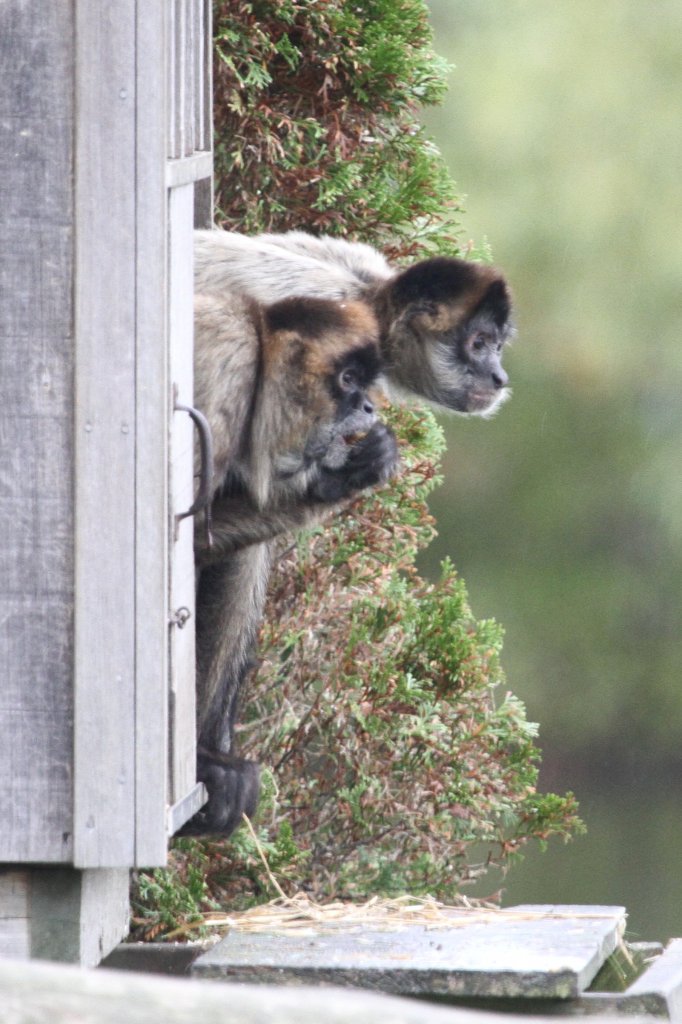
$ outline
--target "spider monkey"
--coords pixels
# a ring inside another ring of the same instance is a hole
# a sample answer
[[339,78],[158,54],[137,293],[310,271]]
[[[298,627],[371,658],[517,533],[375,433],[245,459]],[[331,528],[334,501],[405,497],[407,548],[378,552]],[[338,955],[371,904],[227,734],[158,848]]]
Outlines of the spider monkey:
[[399,400],[417,397],[440,409],[485,417],[492,415],[509,396],[508,377],[502,366],[502,350],[512,333],[510,292],[502,273],[488,266],[450,257],[433,257],[401,270],[392,269],[380,253],[366,244],[325,237],[316,237],[300,231],[251,237],[221,230],[195,231],[195,279],[198,290],[229,288],[267,303],[296,294],[339,300],[362,299],[372,306],[380,326],[380,344],[389,394]]
[[258,799],[258,765],[234,754],[234,729],[242,681],[247,671],[262,611],[270,567],[271,541],[284,532],[314,521],[324,512],[365,489],[386,482],[395,471],[398,459],[396,437],[377,417],[373,390],[381,371],[377,321],[368,305],[357,301],[338,302],[317,298],[291,298],[266,306],[223,289],[219,292],[199,292],[195,304],[195,404],[207,416],[214,439],[215,495],[213,505],[213,543],[209,549],[197,530],[196,555],[200,572],[197,595],[197,678],[198,778],[207,785],[209,803],[181,829],[183,835],[214,834],[229,835],[240,822],[243,812],[252,815]]
[[[197,404],[206,411],[218,438],[218,476],[222,483],[214,504],[216,545],[212,554],[198,546],[196,559],[201,570],[197,612],[199,703],[199,777],[207,783],[210,803],[184,829],[193,834],[213,831],[227,835],[255,805],[258,789],[257,765],[234,757],[233,733],[237,701],[261,614],[269,572],[270,540],[282,532],[303,525],[330,504],[387,478],[395,467],[394,439],[383,425],[377,424],[344,457],[343,432],[333,432],[339,412],[327,412],[326,424],[333,437],[325,456],[314,460],[314,445],[287,446],[285,423],[302,390],[310,419],[317,395],[331,395],[332,370],[311,367],[316,356],[333,350],[331,321],[364,305],[364,316],[377,318],[370,334],[376,361],[373,383],[383,367],[383,384],[398,401],[418,397],[441,409],[489,417],[510,394],[501,360],[502,349],[512,333],[510,293],[503,275],[489,267],[445,256],[421,261],[404,270],[395,270],[368,245],[294,232],[251,237],[215,230],[195,232],[195,281],[197,294]],[[258,367],[257,351],[279,353],[279,384],[266,392]],[[283,329],[276,313],[266,313],[269,303],[300,297],[284,310],[300,319],[294,331]],[[305,373],[301,339],[306,338],[309,369]],[[301,295],[327,304],[306,306]],[[233,420],[221,440],[220,425]],[[302,325],[317,318],[317,328]]]

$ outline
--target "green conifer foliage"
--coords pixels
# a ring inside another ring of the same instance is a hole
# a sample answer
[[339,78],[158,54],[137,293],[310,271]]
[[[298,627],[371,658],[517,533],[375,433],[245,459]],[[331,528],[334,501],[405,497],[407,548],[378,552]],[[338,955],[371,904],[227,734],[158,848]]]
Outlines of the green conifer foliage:
[[437,150],[426,137],[417,117],[418,105],[437,103],[446,88],[447,64],[434,54],[424,0],[266,0],[218,0],[214,7],[215,56],[214,79],[217,220],[225,227],[248,232],[305,226],[310,230],[370,241],[394,256],[412,255],[425,250],[452,250],[456,243],[457,200],[454,185]]

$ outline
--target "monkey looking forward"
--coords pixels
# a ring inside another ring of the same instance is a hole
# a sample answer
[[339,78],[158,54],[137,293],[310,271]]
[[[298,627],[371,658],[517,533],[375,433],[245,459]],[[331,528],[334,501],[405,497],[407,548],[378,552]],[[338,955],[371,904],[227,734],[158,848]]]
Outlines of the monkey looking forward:
[[449,257],[428,258],[402,270],[394,270],[376,250],[366,244],[310,235],[300,231],[251,237],[221,230],[195,231],[195,280],[197,289],[232,289],[266,303],[295,294],[338,299],[362,299],[371,305],[380,324],[380,342],[389,392],[400,400],[410,396],[424,399],[436,407],[464,414],[490,416],[509,395],[507,374],[502,366],[502,349],[512,333],[510,292],[501,272],[485,265]]
[[201,531],[197,531],[197,562],[200,572],[197,596],[197,660],[198,778],[206,783],[210,801],[182,830],[184,834],[228,834],[240,823],[242,812],[252,815],[258,797],[258,767],[234,753],[234,729],[242,680],[248,668],[265,597],[270,565],[270,541],[284,532],[309,524],[330,508],[365,489],[387,481],[397,467],[397,444],[391,430],[378,419],[372,394],[381,370],[377,322],[370,308],[361,302],[337,302],[314,298],[292,298],[266,307],[225,290],[197,295],[195,306],[195,404],[208,417],[214,440],[215,497],[213,507],[213,546],[207,550]]

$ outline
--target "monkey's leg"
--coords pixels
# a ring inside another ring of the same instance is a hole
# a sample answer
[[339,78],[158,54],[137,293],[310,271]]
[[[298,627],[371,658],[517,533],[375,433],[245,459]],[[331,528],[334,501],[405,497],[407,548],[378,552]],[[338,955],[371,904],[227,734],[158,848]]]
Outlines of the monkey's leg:
[[233,553],[221,562],[202,569],[197,596],[197,708],[198,746],[197,779],[205,783],[209,796],[208,804],[180,830],[183,835],[217,834],[227,836],[240,824],[243,812],[251,816],[256,808],[259,789],[259,769],[256,763],[236,756],[234,752],[234,730],[243,680],[250,666],[251,655],[262,613],[270,565],[270,552],[268,544],[256,544]]

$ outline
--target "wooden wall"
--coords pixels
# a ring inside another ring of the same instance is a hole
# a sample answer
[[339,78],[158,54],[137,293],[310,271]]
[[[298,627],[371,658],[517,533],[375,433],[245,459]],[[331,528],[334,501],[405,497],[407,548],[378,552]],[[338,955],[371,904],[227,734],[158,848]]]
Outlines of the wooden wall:
[[72,84],[74,23],[69,3],[32,3],[8,0],[0,13],[0,58],[4,84],[0,94],[0,123],[4,137],[0,149],[0,214],[3,242],[0,251],[0,645],[2,651],[0,777],[0,861],[69,861],[73,852],[72,791],[74,548],[73,349],[73,161],[74,105]]
[[[192,401],[192,228],[197,195],[205,224],[210,204],[210,0],[109,0],[104,6],[87,0],[7,0],[0,8],[0,61],[7,86],[0,91],[0,222],[4,235],[0,255],[0,652],[0,730],[0,943],[18,929],[27,950],[95,962],[124,927],[129,867],[165,864],[168,835],[200,806],[204,793],[195,783],[194,672],[193,620],[182,632],[172,622],[176,605],[194,607],[192,520],[175,529],[175,514],[192,504],[192,431],[186,413],[174,413],[174,400]],[[49,940],[48,917],[73,923],[71,938]],[[34,910],[41,919],[22,931]]]

